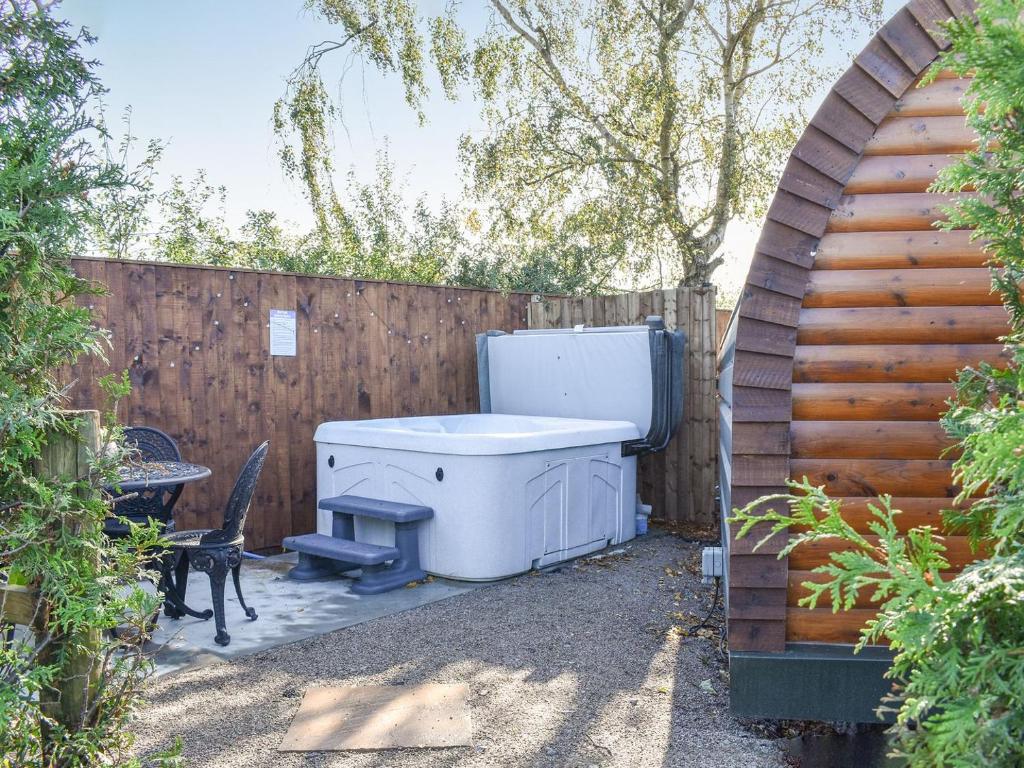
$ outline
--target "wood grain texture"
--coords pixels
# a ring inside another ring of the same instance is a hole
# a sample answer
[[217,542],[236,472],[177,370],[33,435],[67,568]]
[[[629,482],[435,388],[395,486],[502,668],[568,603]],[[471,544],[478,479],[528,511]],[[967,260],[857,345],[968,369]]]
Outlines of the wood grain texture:
[[821,239],[814,266],[814,272],[837,269],[969,268],[985,266],[987,258],[979,243],[973,242],[969,231],[960,231],[828,233]]
[[910,154],[901,156],[874,156],[864,157],[858,165],[844,189],[844,194],[849,195],[887,193],[925,193],[935,180],[940,170],[951,165],[963,156],[956,154]]
[[923,87],[910,88],[893,106],[893,113],[902,117],[924,117],[959,116],[964,114],[963,100],[971,81],[967,79],[954,77],[946,79],[938,79]]
[[811,345],[825,344],[838,345],[869,344],[929,344],[939,341],[954,344],[992,344],[1008,332],[1008,315],[1002,306],[940,306],[936,307],[866,307],[801,310],[796,343]]
[[802,421],[794,420],[791,425],[791,455],[795,458],[838,458],[939,459],[952,444],[938,421]]
[[[804,543],[795,548],[789,557],[790,565],[796,571],[810,570],[829,561],[831,553],[853,551],[858,548],[850,543],[836,538],[832,539],[826,538]],[[941,542],[945,549],[943,556],[952,568],[959,570],[978,559],[980,555],[972,550],[965,536],[946,536],[941,537]],[[872,545],[878,545],[880,538],[874,535],[865,535],[863,539]]]
[[798,608],[788,608],[786,612],[786,640],[792,642],[817,642],[839,644],[854,644],[859,640],[861,628],[876,614],[875,609],[855,609],[833,613],[830,607],[820,607],[813,610]]
[[907,155],[961,153],[977,146],[977,137],[960,114],[930,117],[914,117],[894,116],[887,119],[879,126],[874,135],[867,143],[864,150],[864,155]]
[[[530,295],[479,291],[216,268],[95,259],[75,259],[72,264],[78,274],[108,285],[110,296],[89,299],[98,324],[115,329],[108,363],[85,359],[71,374],[78,382],[71,394],[76,407],[104,407],[95,378],[127,368],[134,389],[121,414],[126,423],[156,426],[174,436],[186,459],[212,468],[210,480],[186,486],[175,512],[179,527],[219,527],[222,511],[237,473],[253,447],[268,438],[272,448],[247,520],[246,547],[252,550],[275,550],[285,536],[312,531],[315,522],[314,429],[324,420],[469,412],[478,409],[474,334],[492,328],[523,329]],[[271,308],[297,311],[296,357],[270,356],[267,320]]]
[[948,408],[947,401],[953,394],[953,385],[949,383],[794,383],[792,387],[792,416],[794,420],[806,420],[821,419],[835,421],[884,420],[936,422]]
[[809,308],[963,306],[995,306],[1001,304],[1001,296],[992,290],[990,270],[982,267],[937,269],[815,270],[811,272],[803,298],[803,306]]
[[935,224],[945,220],[943,208],[953,201],[953,196],[931,193],[881,193],[872,194],[844,195],[834,210],[828,223],[828,232],[922,231],[932,230]]
[[875,496],[885,493],[902,496],[933,497],[955,497],[959,490],[953,483],[951,477],[952,462],[940,460],[866,459],[812,459],[791,459],[789,463],[792,478],[807,478],[814,486],[824,486],[827,494],[837,496]]
[[968,365],[976,365],[981,361],[997,362],[1006,354],[1001,344],[940,344],[824,345],[800,345],[795,348],[793,383],[947,383],[956,377],[957,371]]
[[[942,512],[956,507],[955,500],[945,497],[902,497],[894,496],[891,501],[893,510],[900,510],[895,517],[897,528],[902,532],[914,527],[931,526],[939,530],[942,526]],[[877,497],[835,497],[841,504],[840,512],[844,520],[861,533],[870,533],[869,523],[879,519],[870,507],[881,508],[882,504]],[[804,526],[796,526],[791,530],[798,531],[805,530]]]

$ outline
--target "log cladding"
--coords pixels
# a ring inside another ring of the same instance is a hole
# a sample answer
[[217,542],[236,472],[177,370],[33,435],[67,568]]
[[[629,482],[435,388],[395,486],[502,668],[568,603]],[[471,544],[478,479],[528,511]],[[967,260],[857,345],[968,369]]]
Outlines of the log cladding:
[[[941,510],[950,506],[957,491],[949,472],[955,455],[938,423],[958,368],[1000,359],[1007,318],[998,296],[992,293],[985,255],[968,231],[937,231],[951,197],[928,192],[936,173],[976,146],[976,137],[966,123],[961,102],[970,82],[947,73],[919,88],[923,74],[945,43],[937,24],[946,18],[971,13],[967,5],[939,0],[915,0],[897,12],[837,82],[793,151],[758,243],[739,311],[733,381],[732,497],[735,506],[784,489],[786,479],[805,477],[844,500],[844,513],[859,531],[867,531],[872,496],[891,492],[903,529],[920,524],[941,525]],[[787,642],[853,643],[873,610],[863,599],[854,612],[833,614],[829,605],[811,611],[797,605],[812,570],[827,561],[835,546],[824,540],[781,561],[744,541],[732,541],[730,553],[729,630],[731,651],[781,651]],[[962,537],[947,537],[952,568],[961,568],[975,557]]]

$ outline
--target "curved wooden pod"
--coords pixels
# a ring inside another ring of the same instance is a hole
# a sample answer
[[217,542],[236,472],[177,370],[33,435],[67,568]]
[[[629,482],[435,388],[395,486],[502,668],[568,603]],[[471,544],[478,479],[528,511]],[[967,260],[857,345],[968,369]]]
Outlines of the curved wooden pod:
[[[756,248],[737,317],[732,399],[731,503],[737,507],[768,493],[784,493],[787,478],[805,476],[844,500],[844,515],[861,530],[868,530],[870,497],[888,491],[903,508],[900,525],[939,524],[954,495],[948,441],[936,422],[952,392],[951,380],[959,368],[1000,357],[1007,315],[990,289],[985,255],[966,231],[942,232],[933,228],[949,198],[926,191],[940,169],[977,144],[959,103],[970,82],[943,72],[933,83],[918,89],[917,82],[945,44],[938,22],[972,13],[970,0],[911,0],[879,32],[832,89],[791,154]],[[831,550],[827,541],[777,561],[781,540],[754,553],[753,540],[730,540],[729,629],[730,650],[782,651],[787,641],[854,643],[862,625],[873,613],[868,602],[854,612],[833,614],[827,605],[812,611],[798,606],[805,574],[826,560]],[[948,538],[952,568],[960,568],[974,557],[961,537]]]

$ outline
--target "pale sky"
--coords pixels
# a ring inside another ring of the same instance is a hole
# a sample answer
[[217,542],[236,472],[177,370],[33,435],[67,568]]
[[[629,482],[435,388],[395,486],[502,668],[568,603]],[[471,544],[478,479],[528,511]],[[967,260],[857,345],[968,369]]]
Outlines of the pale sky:
[[[75,24],[86,27],[99,39],[89,54],[102,62],[98,73],[107,89],[108,120],[113,123],[127,105],[133,107],[133,132],[142,139],[159,138],[169,142],[160,166],[162,188],[174,174],[191,178],[199,168],[205,169],[211,183],[228,187],[228,224],[239,225],[247,209],[268,208],[305,229],[313,221],[300,187],[284,179],[278,162],[270,120],[273,103],[283,92],[285,79],[312,43],[338,38],[338,29],[315,19],[300,0],[182,0],[160,2],[131,0],[64,0],[60,13]],[[425,108],[429,122],[421,127],[403,100],[400,81],[355,62],[339,91],[348,129],[336,128],[335,145],[340,187],[350,166],[366,181],[372,173],[376,154],[387,140],[397,174],[407,180],[409,201],[425,193],[430,200],[461,197],[462,184],[456,152],[460,135],[482,128],[473,102],[454,104],[436,95]],[[719,270],[717,283],[736,286],[744,278],[759,223],[731,225],[726,242],[727,264]],[[463,2],[464,16],[481,29],[489,17],[486,2]],[[344,62],[340,57],[323,69],[328,85],[337,86]],[[858,51],[869,38],[866,32],[851,33],[851,48]],[[884,0],[886,19],[902,5],[898,0]],[[809,115],[831,85],[827,82],[808,106]],[[442,3],[424,3],[424,13],[437,13]]]

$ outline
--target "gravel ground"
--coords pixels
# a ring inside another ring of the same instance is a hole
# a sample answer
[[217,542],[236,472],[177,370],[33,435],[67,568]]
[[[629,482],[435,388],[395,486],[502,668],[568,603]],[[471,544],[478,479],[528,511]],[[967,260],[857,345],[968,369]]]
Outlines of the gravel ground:
[[[728,715],[727,674],[719,653],[718,629],[688,635],[684,631],[706,613],[712,594],[699,580],[699,546],[668,535],[657,534],[632,542],[621,555],[575,562],[553,572],[526,575],[416,609],[231,661],[169,675],[151,682],[147,704],[134,725],[139,755],[168,746],[180,733],[189,766],[227,768],[236,766],[426,768],[469,766],[588,768],[593,766],[754,768],[786,765],[777,742],[758,738]],[[470,686],[474,747],[365,753],[278,753],[276,749],[307,687],[364,684],[410,684],[422,682],[466,683]]]

